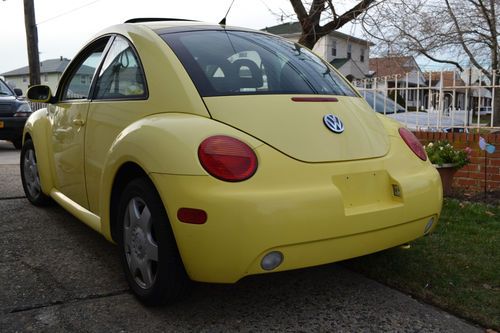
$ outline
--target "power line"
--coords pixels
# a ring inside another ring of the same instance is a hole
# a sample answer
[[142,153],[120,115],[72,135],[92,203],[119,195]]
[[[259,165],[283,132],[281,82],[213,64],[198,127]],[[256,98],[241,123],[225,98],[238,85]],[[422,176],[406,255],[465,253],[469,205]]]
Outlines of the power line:
[[91,2],[90,2],[81,6],[77,7],[62,13],[55,16],[42,21],[37,23],[37,25],[41,25],[42,24],[71,13],[98,2],[102,0],[96,0]]

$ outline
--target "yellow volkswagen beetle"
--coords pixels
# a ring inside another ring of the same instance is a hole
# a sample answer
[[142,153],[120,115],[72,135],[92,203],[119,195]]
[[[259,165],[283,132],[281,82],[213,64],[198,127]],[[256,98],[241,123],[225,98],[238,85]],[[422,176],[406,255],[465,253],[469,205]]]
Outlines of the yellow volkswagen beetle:
[[182,294],[190,280],[232,284],[247,275],[287,270],[333,262],[382,250],[411,241],[432,231],[440,214],[442,195],[440,179],[415,136],[396,122],[375,113],[355,90],[335,69],[302,46],[263,32],[191,21],[134,19],[101,32],[79,52],[63,74],[56,92],[45,86],[33,86],[28,93],[30,100],[49,103],[47,108],[36,111],[25,124],[21,160],[22,183],[27,197],[34,205],[44,205],[53,200],[93,229],[119,245],[126,278],[136,296],[146,304],[160,304],[174,300]]

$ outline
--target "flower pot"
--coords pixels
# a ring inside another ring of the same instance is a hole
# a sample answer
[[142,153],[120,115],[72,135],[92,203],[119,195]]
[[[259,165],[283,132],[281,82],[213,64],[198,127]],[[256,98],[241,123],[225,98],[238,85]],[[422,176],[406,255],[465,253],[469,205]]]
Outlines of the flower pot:
[[457,169],[455,164],[443,164],[441,165],[434,165],[438,171],[440,175],[442,183],[443,190],[443,194],[444,196],[448,196],[452,194],[452,185],[454,174],[456,173]]

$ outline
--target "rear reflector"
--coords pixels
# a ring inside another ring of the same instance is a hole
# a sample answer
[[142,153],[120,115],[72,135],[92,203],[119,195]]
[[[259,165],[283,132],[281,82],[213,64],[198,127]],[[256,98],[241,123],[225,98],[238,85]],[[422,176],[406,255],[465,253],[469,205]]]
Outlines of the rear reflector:
[[226,181],[235,182],[244,180],[250,178],[255,172],[257,168],[257,157],[251,148],[243,142],[237,139],[228,136],[219,135],[206,138],[200,145],[198,151],[198,156],[201,164],[208,173],[217,178]]
[[206,212],[200,209],[190,208],[180,208],[177,213],[177,217],[179,221],[186,223],[193,224],[203,224],[207,221],[207,216]]
[[420,142],[412,132],[407,129],[402,127],[403,128],[399,128],[399,133],[402,138],[408,146],[421,160],[425,161],[427,160],[427,156],[425,150]]

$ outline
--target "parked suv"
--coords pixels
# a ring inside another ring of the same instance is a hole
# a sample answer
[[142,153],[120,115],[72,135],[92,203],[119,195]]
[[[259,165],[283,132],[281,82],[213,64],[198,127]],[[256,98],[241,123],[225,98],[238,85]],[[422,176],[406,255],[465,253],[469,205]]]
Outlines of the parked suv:
[[26,121],[32,112],[31,108],[27,101],[22,100],[18,97],[22,95],[21,89],[12,89],[0,78],[0,140],[7,140],[12,142],[17,149],[20,149],[22,145],[22,137],[24,125]]

